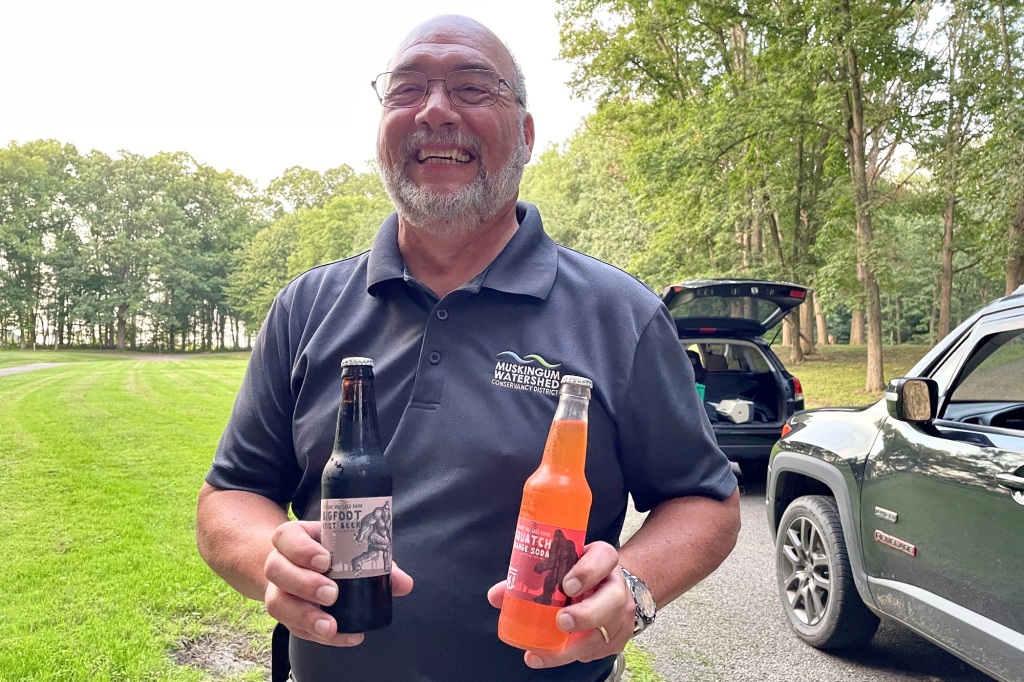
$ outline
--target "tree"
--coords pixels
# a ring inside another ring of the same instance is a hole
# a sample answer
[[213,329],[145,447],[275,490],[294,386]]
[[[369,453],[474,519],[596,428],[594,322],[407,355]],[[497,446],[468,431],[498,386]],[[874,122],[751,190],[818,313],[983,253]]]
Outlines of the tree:
[[640,217],[636,201],[628,188],[629,181],[623,161],[630,144],[627,132],[616,128],[599,115],[590,120],[562,145],[544,150],[537,162],[525,168],[520,197],[537,205],[543,217],[546,229],[554,240],[623,268],[630,268],[645,251],[650,228]]
[[74,147],[51,140],[42,140],[21,145],[12,143],[0,151],[0,300],[0,311],[13,316],[20,331],[20,346],[36,343],[38,318],[47,304],[53,271],[47,255],[58,245],[66,244],[73,219],[67,200],[74,182],[73,169],[79,158]]
[[90,286],[78,305],[93,323],[112,327],[115,349],[127,349],[129,325],[135,313],[145,309],[150,291],[154,254],[158,249],[158,236],[163,227],[160,223],[158,205],[162,160],[153,162],[140,155],[123,152],[115,159],[94,151],[83,162],[82,173],[83,189],[83,216],[86,227],[85,248]]
[[338,194],[342,185],[355,176],[353,169],[345,164],[322,173],[317,171],[296,166],[286,169],[282,175],[271,181],[266,190],[266,194],[272,205],[275,217],[304,208],[320,208],[332,197]]

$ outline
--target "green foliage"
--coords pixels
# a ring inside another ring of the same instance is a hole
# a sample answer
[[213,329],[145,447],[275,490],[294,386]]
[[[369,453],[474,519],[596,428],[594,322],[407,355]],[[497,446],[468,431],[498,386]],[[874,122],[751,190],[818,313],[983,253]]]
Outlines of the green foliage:
[[[248,243],[235,252],[226,292],[233,311],[252,330],[260,325],[277,293],[290,279],[316,265],[351,256],[369,248],[377,228],[392,209],[383,187],[375,173],[356,174],[339,171],[324,174],[337,180],[330,185],[333,195],[320,197],[318,201],[290,213],[279,212],[277,219],[257,232]],[[307,172],[303,177],[312,178]]]
[[[1024,203],[1019,161],[1024,127],[1016,125],[1013,92],[1020,93],[1021,9],[978,0],[928,4],[896,2],[757,2],[731,7],[699,0],[560,0],[562,54],[576,65],[572,86],[600,103],[586,127],[588,137],[613,137],[619,158],[614,164],[624,180],[620,205],[630,206],[646,235],[637,240],[625,267],[657,289],[680,278],[737,276],[795,280],[813,287],[826,313],[865,307],[864,274],[869,271],[881,283],[883,306],[878,312],[888,339],[928,339],[934,336],[942,242],[943,183],[951,163],[977,170],[955,189],[970,198],[956,216],[957,239],[952,252],[957,282],[953,318],[984,295],[992,295],[1008,254],[1024,254],[1024,240],[1006,226]],[[560,207],[573,205],[572,187],[586,182],[593,170],[578,166],[571,181],[559,181],[567,154],[582,142],[575,136],[558,155],[542,155],[529,190],[558,212],[561,230],[584,244],[588,224]],[[1009,151],[998,161],[987,130]],[[1005,175],[987,172],[985,163]]]
[[274,295],[291,277],[316,264],[351,255],[368,247],[378,224],[392,209],[375,173],[356,174],[347,165],[321,172],[295,167],[288,170],[262,193],[248,179],[204,166],[185,153],[163,153],[149,157],[123,152],[114,158],[96,151],[81,157],[73,147],[52,141],[37,141],[0,149],[0,347],[17,342],[24,348],[43,338],[45,344],[172,350],[236,348],[259,326]]
[[78,181],[71,172],[79,157],[74,147],[49,140],[41,140],[21,146],[11,144],[0,151],[0,324],[13,319],[23,340],[31,336],[46,300],[46,291],[54,279],[52,269],[66,248],[75,249],[76,236],[73,231],[73,217],[67,202],[75,193]]
[[553,147],[541,153],[540,162],[526,168],[521,189],[521,198],[536,204],[540,210],[547,232],[558,242],[623,268],[628,267],[633,258],[646,248],[649,229],[639,216],[636,204],[627,187],[627,179],[621,164],[625,146],[614,130],[587,125],[583,127],[560,148]]
[[297,223],[299,219],[297,214],[286,214],[255,234],[249,243],[235,253],[227,291],[228,301],[244,323],[251,329],[257,329],[267,313],[276,294],[289,281],[288,259],[297,239]]
[[298,241],[288,259],[288,270],[294,276],[316,265],[347,257],[365,250],[371,245],[373,237],[380,224],[393,210],[385,191],[376,176],[368,174],[364,176],[352,176],[350,181],[337,187],[335,196],[327,200],[322,207],[300,210],[297,214],[296,232]]

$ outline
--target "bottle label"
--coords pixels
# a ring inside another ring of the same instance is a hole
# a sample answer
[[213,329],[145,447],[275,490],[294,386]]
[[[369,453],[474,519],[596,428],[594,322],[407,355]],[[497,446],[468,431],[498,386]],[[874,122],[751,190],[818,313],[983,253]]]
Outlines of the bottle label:
[[585,530],[562,528],[519,517],[506,585],[506,589],[515,597],[540,604],[560,607],[568,604],[568,599],[562,590],[562,582],[568,572],[580,558],[585,541]]
[[350,579],[379,576],[391,573],[392,562],[392,496],[380,497],[333,499],[323,499],[321,503],[322,545],[331,552],[331,566],[326,575],[332,579]]

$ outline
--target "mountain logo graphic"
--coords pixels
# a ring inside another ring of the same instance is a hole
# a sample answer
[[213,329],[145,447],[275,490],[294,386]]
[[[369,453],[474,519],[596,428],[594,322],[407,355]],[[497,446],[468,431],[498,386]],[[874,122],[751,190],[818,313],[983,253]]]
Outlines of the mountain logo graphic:
[[532,354],[526,355],[524,359],[512,351],[504,351],[498,354],[499,358],[504,356],[512,358],[516,362],[523,365],[538,364],[547,369],[554,369],[560,367],[562,363],[550,363],[540,356],[536,354]]

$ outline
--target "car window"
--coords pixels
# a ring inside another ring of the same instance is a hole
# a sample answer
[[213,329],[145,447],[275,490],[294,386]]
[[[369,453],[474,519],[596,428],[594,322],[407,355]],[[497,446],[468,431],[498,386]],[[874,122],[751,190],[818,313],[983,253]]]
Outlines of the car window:
[[1024,374],[1024,330],[1017,329],[994,334],[983,340],[970,355],[949,396],[949,402],[1024,402],[1024,384],[1019,380]]
[[[674,317],[701,318],[726,318],[752,320],[762,323],[768,320],[780,310],[780,306],[772,300],[751,296],[743,296],[731,291],[726,295],[713,294],[709,295],[686,292],[673,301],[671,308]],[[754,293],[758,293],[755,286]]]
[[747,371],[759,373],[770,372],[771,368],[761,350],[754,345],[744,346],[745,354],[745,362]]

